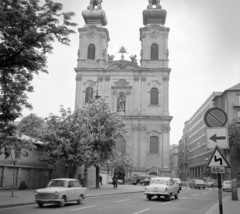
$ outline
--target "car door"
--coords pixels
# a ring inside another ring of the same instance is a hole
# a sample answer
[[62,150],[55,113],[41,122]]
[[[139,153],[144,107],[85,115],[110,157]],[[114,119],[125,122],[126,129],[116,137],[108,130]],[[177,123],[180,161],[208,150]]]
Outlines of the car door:
[[169,179],[168,184],[169,187],[168,187],[170,191],[169,192],[173,194],[175,194],[174,191],[174,183],[172,179]]
[[170,179],[170,183],[172,187],[172,191],[173,195],[176,195],[178,191],[179,187],[179,185],[175,183],[174,183],[173,179]]
[[74,180],[70,180],[68,186],[68,192],[67,190],[68,196],[67,194],[68,200],[75,200],[77,197],[77,189],[76,191]]

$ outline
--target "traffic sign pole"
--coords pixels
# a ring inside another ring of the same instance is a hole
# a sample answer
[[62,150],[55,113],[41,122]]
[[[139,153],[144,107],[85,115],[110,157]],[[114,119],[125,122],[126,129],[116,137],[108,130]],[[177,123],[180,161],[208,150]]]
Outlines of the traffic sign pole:
[[223,210],[222,199],[222,188],[221,179],[221,175],[219,172],[218,177],[218,186],[219,200],[219,214],[223,214]]

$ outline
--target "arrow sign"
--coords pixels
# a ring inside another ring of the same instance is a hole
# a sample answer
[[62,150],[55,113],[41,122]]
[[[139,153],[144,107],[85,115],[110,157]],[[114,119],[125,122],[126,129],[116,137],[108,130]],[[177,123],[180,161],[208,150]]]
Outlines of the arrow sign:
[[218,140],[226,140],[226,136],[221,136],[217,137],[217,134],[214,134],[213,136],[209,138],[211,140],[217,143]]
[[222,149],[229,149],[228,136],[228,131],[226,127],[220,127],[218,128],[207,128],[206,132],[207,142],[207,147],[210,148],[214,149],[217,146]]
[[230,164],[222,153],[220,149],[216,146],[206,166],[206,168],[215,167],[221,167],[232,168]]

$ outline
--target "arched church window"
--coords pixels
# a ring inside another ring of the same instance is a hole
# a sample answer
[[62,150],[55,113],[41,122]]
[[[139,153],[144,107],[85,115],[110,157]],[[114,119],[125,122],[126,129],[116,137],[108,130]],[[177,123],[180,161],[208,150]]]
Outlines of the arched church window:
[[158,137],[154,136],[153,136],[151,137],[150,138],[150,152],[151,154],[155,154],[159,152],[159,150]]
[[90,44],[88,47],[88,59],[94,60],[95,58],[95,45],[94,44]]
[[158,51],[159,53],[158,48],[159,50],[157,43],[156,45],[155,43],[151,45],[151,60],[158,60]]
[[158,105],[158,89],[156,88],[152,88],[150,92],[150,105]]
[[117,150],[122,153],[126,153],[126,140],[122,137],[124,136],[119,136],[117,142]]
[[85,103],[88,103],[89,101],[93,96],[93,89],[90,87],[89,86],[86,90],[85,95]]

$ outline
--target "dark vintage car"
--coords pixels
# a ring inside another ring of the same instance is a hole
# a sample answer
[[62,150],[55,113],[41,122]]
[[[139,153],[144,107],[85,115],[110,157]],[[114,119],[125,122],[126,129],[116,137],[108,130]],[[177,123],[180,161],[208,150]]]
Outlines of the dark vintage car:
[[140,184],[142,184],[144,186],[148,186],[150,184],[151,178],[155,178],[157,176],[152,175],[148,175],[150,176],[145,178],[146,179],[140,180]]
[[200,189],[202,188],[205,189],[206,187],[206,185],[203,180],[197,179],[192,179],[191,181],[190,179],[189,186],[191,188],[193,188],[198,189],[196,188]]

